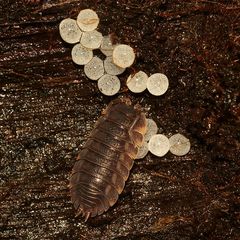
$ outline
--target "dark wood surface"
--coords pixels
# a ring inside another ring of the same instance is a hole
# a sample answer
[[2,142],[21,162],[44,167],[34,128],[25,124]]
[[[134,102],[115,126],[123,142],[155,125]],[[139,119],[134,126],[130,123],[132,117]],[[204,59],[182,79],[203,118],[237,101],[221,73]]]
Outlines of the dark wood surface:
[[[48,1],[2,0],[0,4],[0,185],[0,239],[163,239],[239,239],[239,97],[240,1],[208,1],[200,0],[188,1],[148,0],[90,1],[58,0]],[[122,86],[122,94],[130,96],[134,102],[139,102],[146,109],[147,115],[155,120],[164,134],[168,135],[180,132],[190,139],[192,146],[190,153],[182,158],[168,154],[162,158],[155,157],[149,154],[144,159],[136,161],[125,188],[116,205],[104,214],[85,223],[81,218],[75,218],[73,207],[70,201],[68,186],[69,175],[77,155],[103,108],[114,98],[105,97],[98,91],[96,82],[88,80],[83,72],[83,68],[73,64],[70,56],[71,46],[62,42],[57,28],[61,20],[68,17],[76,18],[79,11],[85,8],[91,8],[97,11],[100,18],[99,30],[104,34],[111,33],[116,42],[130,44],[138,54],[134,66],[121,76]],[[170,87],[166,94],[157,98],[145,92],[137,96],[125,91],[124,84],[129,73],[142,70],[148,73],[163,72],[169,77]]]

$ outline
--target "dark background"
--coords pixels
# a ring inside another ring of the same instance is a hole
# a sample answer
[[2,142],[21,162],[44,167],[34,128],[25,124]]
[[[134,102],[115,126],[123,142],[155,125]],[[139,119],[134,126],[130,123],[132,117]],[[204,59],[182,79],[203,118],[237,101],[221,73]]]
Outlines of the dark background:
[[[169,0],[145,0],[93,1],[56,0],[50,1],[0,0],[0,156],[1,160],[0,181],[1,186],[0,203],[0,239],[142,239],[161,239],[165,240],[178,239],[239,239],[239,134],[239,118],[240,114],[239,97],[240,1]],[[62,42],[57,28],[61,20],[68,17],[76,18],[80,10],[86,8],[93,8],[100,17],[99,30],[105,35],[110,33],[116,42],[129,44],[135,49],[137,56],[135,64],[121,76],[122,91],[144,107],[149,117],[154,119],[163,133],[169,136],[177,132],[182,133],[190,139],[192,146],[189,154],[183,157],[176,157],[169,153],[161,159],[148,154],[144,159],[136,161],[126,186],[116,205],[104,214],[85,223],[81,218],[75,218],[74,211],[69,196],[68,179],[77,154],[103,109],[113,98],[105,97],[98,91],[96,82],[87,79],[81,66],[74,65],[70,58],[71,46]],[[163,72],[169,77],[170,85],[169,90],[162,97],[155,97],[145,92],[136,96],[126,91],[125,82],[128,75],[140,69],[148,73]]]

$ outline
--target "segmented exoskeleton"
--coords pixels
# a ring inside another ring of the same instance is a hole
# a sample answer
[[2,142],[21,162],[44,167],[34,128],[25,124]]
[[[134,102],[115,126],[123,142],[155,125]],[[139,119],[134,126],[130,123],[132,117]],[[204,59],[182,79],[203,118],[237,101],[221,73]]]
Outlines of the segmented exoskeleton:
[[116,203],[119,195],[123,190],[126,180],[128,179],[129,173],[133,165],[133,161],[136,157],[139,148],[143,142],[143,137],[146,131],[146,119],[144,113],[142,113],[139,105],[133,106],[128,98],[114,100],[111,102],[95,125],[95,126],[78,157],[78,161],[74,165],[70,180],[70,190],[71,198],[78,215],[82,214],[85,218],[85,222],[89,218],[103,213]]

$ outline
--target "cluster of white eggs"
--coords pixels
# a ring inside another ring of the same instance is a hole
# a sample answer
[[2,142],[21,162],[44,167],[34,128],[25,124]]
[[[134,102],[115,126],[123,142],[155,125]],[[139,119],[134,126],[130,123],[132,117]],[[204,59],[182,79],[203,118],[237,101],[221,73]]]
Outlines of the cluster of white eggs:
[[[134,63],[135,55],[133,48],[125,44],[118,44],[114,45],[111,40],[110,36],[103,36],[97,29],[99,22],[99,18],[96,12],[90,9],[85,9],[80,11],[76,20],[69,18],[62,20],[59,26],[60,35],[64,41],[71,44],[75,44],[72,49],[71,54],[73,62],[78,65],[84,65],[84,71],[87,77],[92,80],[97,80],[99,90],[105,95],[110,96],[114,95],[119,91],[121,86],[119,78],[117,76],[121,74]],[[142,70],[132,75],[130,75],[127,80],[127,85],[130,91],[136,93],[140,93],[147,89],[152,95],[159,96],[165,93],[169,84],[168,79],[164,74],[158,73],[153,74],[149,77]],[[103,60],[93,54],[94,49],[100,49],[105,56],[105,60]]]
[[183,156],[187,154],[189,152],[190,148],[190,141],[186,137],[181,134],[178,133],[173,135],[169,138],[162,134],[157,134],[158,130],[158,129],[157,125],[155,121],[151,119],[147,119],[147,131],[144,137],[144,142],[142,146],[139,150],[138,152],[137,159],[141,159],[145,157],[149,151],[153,154],[159,157],[166,155],[169,151],[173,154],[177,156]]
[[[100,91],[105,95],[110,96],[115,95],[120,90],[121,84],[119,79],[117,76],[121,74],[135,62],[135,54],[133,48],[125,44],[118,44],[114,45],[111,40],[110,36],[103,36],[97,29],[99,22],[99,18],[96,12],[90,9],[85,9],[80,11],[76,20],[69,18],[62,20],[59,26],[60,35],[64,41],[71,44],[75,44],[72,49],[71,54],[73,62],[78,65],[84,65],[84,72],[89,79],[96,80]],[[157,124],[151,119],[147,119],[147,132],[144,138],[144,144],[139,150],[137,158],[139,159],[144,158],[149,151],[153,154],[160,157],[165,155],[169,151],[175,155],[180,156],[187,154],[190,149],[190,143],[187,138],[180,134],[176,134],[168,138],[162,134],[157,134],[158,130]],[[161,73],[155,73],[149,76],[144,71],[139,71],[134,74],[130,75],[127,80],[127,86],[132,93],[141,93],[147,89],[153,96],[159,96],[163,94],[167,91],[169,84],[167,76]],[[93,54],[93,50],[99,49],[105,55],[105,59],[103,60]]]
[[157,73],[153,74],[149,77],[148,76],[145,72],[141,71],[140,71],[132,75],[130,75],[127,80],[127,85],[130,91],[134,92],[135,93],[140,93],[146,90],[146,89],[153,95],[158,96],[162,95],[167,91],[169,84],[169,82],[167,76],[161,73]]

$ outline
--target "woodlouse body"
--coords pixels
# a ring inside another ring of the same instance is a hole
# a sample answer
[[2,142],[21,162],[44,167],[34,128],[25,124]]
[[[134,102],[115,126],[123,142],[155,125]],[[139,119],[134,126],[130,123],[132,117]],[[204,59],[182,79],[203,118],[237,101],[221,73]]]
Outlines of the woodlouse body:
[[106,211],[116,203],[119,195],[123,190],[126,181],[133,164],[133,161],[136,157],[138,149],[143,144],[143,137],[146,131],[146,119],[144,114],[142,114],[138,105],[132,106],[130,100],[126,98],[112,101],[97,122],[94,128],[82,150],[79,154],[78,159],[73,168],[70,180],[70,190],[71,198],[78,215],[82,214],[86,221],[90,216],[93,217],[99,215]]

